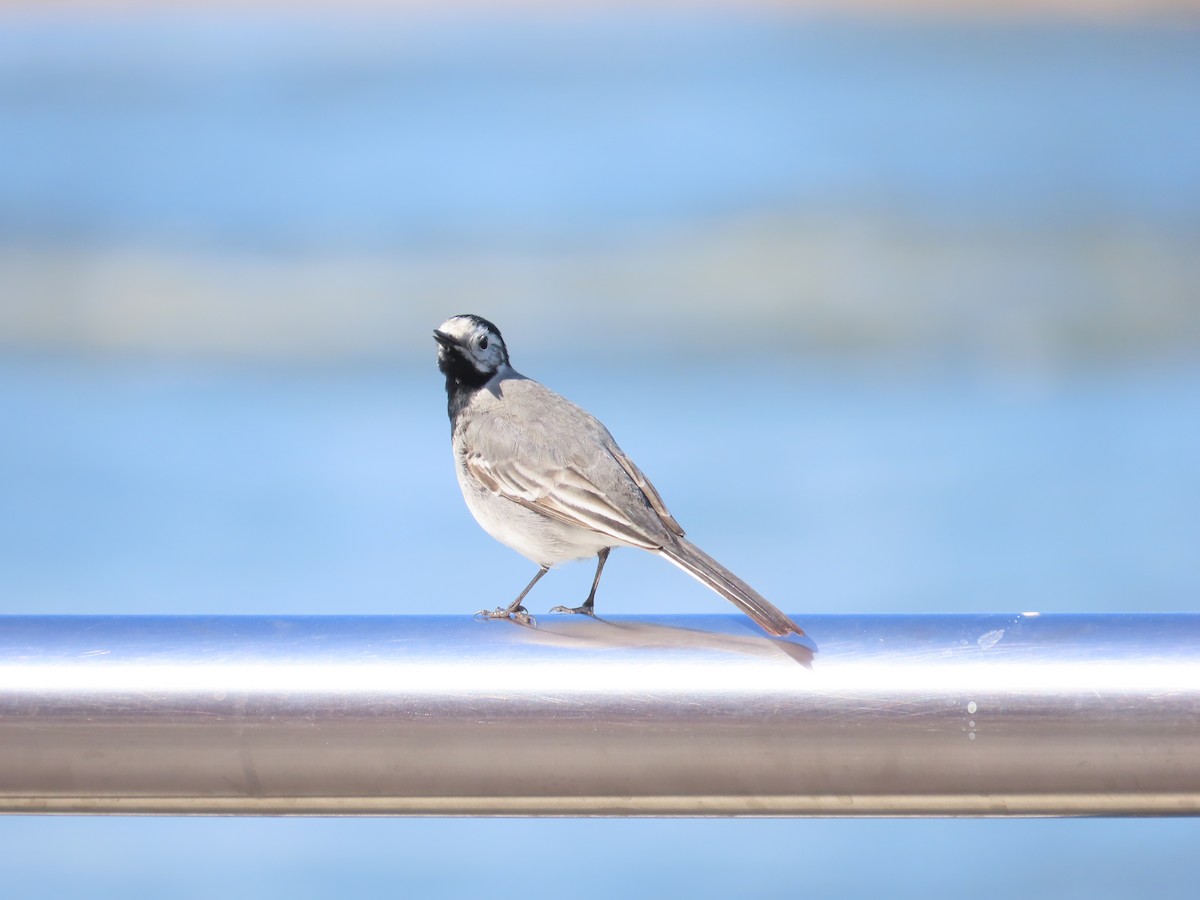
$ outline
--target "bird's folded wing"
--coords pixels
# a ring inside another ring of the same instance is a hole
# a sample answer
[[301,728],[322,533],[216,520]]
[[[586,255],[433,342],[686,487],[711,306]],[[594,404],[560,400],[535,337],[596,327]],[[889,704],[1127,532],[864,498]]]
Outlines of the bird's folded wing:
[[522,506],[564,523],[592,530],[612,537],[626,544],[647,549],[659,549],[664,541],[636,522],[611,502],[599,488],[578,469],[570,465],[556,468],[551,471],[536,471],[517,460],[508,460],[500,464],[489,462],[479,454],[468,454],[465,461],[467,471],[489,490]]
[[620,448],[614,444],[608,448],[611,454],[642,492],[654,510],[668,528],[678,536],[684,536],[683,529],[670,513],[653,485],[633,462],[624,453]]

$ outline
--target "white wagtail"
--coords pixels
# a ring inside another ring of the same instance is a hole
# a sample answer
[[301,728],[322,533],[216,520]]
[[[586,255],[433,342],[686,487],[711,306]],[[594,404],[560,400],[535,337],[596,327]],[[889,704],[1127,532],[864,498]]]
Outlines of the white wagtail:
[[748,585],[684,538],[684,533],[653,486],[596,418],[541,384],[514,371],[498,328],[476,315],[456,315],[432,333],[439,345],[438,367],[445,376],[457,478],[469,510],[486,532],[541,567],[532,580],[509,606],[479,615],[531,622],[521,601],[555,563],[598,556],[598,564],[589,596],[579,608],[556,607],[551,611],[593,614],[596,588],[612,547],[637,547],[665,558],[737,605],[771,635],[804,634],[798,626]]

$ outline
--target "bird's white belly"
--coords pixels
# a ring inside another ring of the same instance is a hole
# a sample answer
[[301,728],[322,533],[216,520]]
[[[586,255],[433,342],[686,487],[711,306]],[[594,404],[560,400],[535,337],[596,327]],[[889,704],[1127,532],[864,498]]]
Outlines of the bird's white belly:
[[595,556],[602,548],[622,545],[622,542],[588,529],[563,523],[525,508],[510,500],[492,493],[460,470],[458,480],[467,506],[478,523],[492,537],[539,565],[551,566],[557,563]]

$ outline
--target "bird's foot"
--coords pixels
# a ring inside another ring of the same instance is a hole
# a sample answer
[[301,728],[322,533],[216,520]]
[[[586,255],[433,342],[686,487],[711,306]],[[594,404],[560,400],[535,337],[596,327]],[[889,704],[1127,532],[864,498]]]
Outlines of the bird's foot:
[[552,613],[580,614],[594,617],[594,607],[586,603],[578,607],[567,607],[564,605],[559,605],[549,610]]
[[529,627],[536,628],[536,619],[523,607],[519,607],[509,614],[509,618],[519,624]]
[[490,611],[485,609],[477,612],[474,617],[478,619],[510,619],[520,624],[536,628],[536,621],[522,605],[513,607],[503,608],[498,607]]

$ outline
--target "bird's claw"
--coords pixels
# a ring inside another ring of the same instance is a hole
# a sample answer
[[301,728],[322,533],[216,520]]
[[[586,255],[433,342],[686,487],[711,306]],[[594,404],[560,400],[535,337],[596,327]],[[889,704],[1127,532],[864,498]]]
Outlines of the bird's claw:
[[482,609],[474,614],[474,618],[486,620],[497,619],[510,619],[520,624],[536,628],[536,621],[522,605],[514,608],[504,608],[498,607],[493,610]]
[[510,616],[511,619],[519,624],[527,626],[532,628],[536,628],[536,619],[531,615],[522,607],[514,611]]
[[593,607],[585,605],[577,607],[567,607],[564,605],[558,605],[550,610],[551,613],[580,614],[594,617],[594,611]]

